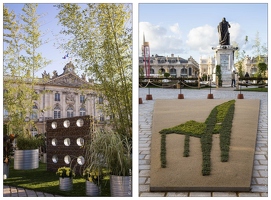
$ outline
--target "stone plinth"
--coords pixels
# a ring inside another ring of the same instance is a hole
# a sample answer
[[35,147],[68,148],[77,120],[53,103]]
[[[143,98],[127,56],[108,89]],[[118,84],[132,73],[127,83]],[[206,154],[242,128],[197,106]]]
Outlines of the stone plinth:
[[[230,85],[231,83],[231,74],[234,69],[235,71],[234,62],[234,51],[238,49],[237,47],[233,47],[232,45],[219,45],[221,46],[213,47],[212,48],[214,51],[215,49],[215,58],[216,58],[215,62],[215,66],[220,65],[221,67],[221,69],[223,85]],[[213,75],[213,80],[216,80],[216,74]]]

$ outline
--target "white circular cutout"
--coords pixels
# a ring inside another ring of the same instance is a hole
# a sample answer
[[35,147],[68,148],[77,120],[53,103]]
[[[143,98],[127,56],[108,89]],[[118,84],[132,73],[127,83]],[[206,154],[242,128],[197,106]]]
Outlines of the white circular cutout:
[[63,123],[64,127],[67,128],[70,126],[70,121],[69,120],[65,120]]
[[83,156],[79,156],[77,159],[77,163],[80,165],[83,165],[85,162],[85,160]]
[[54,129],[58,128],[57,127],[57,122],[52,122],[51,127]]
[[64,162],[67,164],[70,164],[71,160],[70,156],[68,155],[67,154],[64,158]]
[[57,140],[58,139],[54,138],[52,140],[52,145],[55,146],[57,145]]
[[79,119],[76,121],[76,125],[79,127],[82,127],[84,123],[83,119]]
[[58,158],[57,155],[53,155],[52,159],[53,163],[57,163],[58,162]]
[[66,146],[70,146],[70,142],[71,143],[69,138],[65,138],[64,141],[64,145]]
[[77,138],[76,142],[78,146],[83,146],[84,144],[84,139],[80,137],[81,138]]

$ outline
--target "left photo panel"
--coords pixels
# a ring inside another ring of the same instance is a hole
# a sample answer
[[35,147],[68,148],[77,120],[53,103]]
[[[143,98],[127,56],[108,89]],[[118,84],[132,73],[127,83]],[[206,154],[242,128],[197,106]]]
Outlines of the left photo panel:
[[133,171],[132,167],[133,153],[132,106],[133,24],[132,20],[133,12],[133,4],[122,3],[42,3],[38,4],[30,3],[3,3],[3,136],[4,156],[3,169],[3,197],[19,196],[84,197],[88,196],[99,197],[132,197],[132,178]]

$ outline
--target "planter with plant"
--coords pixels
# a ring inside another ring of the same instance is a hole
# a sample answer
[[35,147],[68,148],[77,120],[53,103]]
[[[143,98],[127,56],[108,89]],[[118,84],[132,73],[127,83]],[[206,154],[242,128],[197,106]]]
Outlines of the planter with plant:
[[131,142],[128,137],[120,134],[115,133],[110,130],[103,130],[105,131],[98,130],[93,133],[93,138],[89,145],[86,146],[86,158],[92,162],[92,167],[97,168],[106,167],[109,172],[110,170],[110,186],[111,196],[132,196],[132,158],[131,153],[132,151],[131,146]]
[[75,172],[69,167],[61,167],[57,170],[56,174],[59,178],[59,189],[62,191],[69,191],[73,189],[73,177],[75,177]]
[[14,169],[21,170],[35,169],[39,167],[39,149],[42,143],[42,140],[39,138],[31,136],[25,136],[21,135],[16,138],[16,149],[14,152]]
[[86,195],[89,196],[99,196],[101,193],[101,185],[103,177],[104,179],[105,171],[104,173],[103,169],[98,168],[98,169],[87,168],[83,171],[83,175],[86,181]]

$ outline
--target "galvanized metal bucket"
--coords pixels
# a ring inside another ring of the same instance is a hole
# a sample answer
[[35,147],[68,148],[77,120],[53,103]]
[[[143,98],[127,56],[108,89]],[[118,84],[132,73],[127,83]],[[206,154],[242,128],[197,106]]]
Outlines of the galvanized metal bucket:
[[62,191],[71,191],[73,188],[73,178],[67,177],[61,178],[63,177],[59,177],[59,189]]
[[114,197],[131,197],[132,195],[132,176],[119,176],[111,175],[110,178],[110,184],[111,196]]
[[33,149],[35,150],[15,150],[14,153],[14,169],[18,170],[22,170],[35,169],[39,167],[39,150],[37,149]]
[[94,182],[86,181],[86,195],[89,196],[98,196],[100,195],[100,191],[101,191],[99,186],[93,183]]

